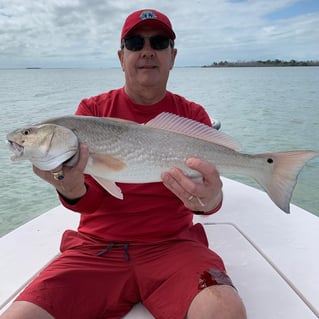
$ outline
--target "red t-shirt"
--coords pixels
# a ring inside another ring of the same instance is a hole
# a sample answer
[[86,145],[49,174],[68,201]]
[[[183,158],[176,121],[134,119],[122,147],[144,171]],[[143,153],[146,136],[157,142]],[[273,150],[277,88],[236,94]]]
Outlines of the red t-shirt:
[[[113,242],[155,242],[177,238],[178,234],[192,226],[193,212],[186,208],[180,200],[161,183],[129,184],[117,183],[124,195],[124,199],[120,200],[114,197],[107,192],[89,176],[85,176],[85,181],[88,189],[86,194],[76,204],[72,205],[60,198],[64,206],[74,211],[81,213],[81,218],[78,230],[89,235]],[[210,118],[203,107],[180,96],[170,92],[159,102],[153,105],[140,105],[132,102],[125,92],[123,88],[82,100],[75,114],[80,115],[106,117],[115,117],[129,120],[144,124],[162,112],[169,112],[193,119],[211,126]]]

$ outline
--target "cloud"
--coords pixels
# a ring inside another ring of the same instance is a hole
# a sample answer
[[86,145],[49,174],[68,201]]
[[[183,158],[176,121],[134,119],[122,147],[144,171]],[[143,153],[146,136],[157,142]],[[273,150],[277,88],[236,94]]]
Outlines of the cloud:
[[[54,67],[102,67],[119,66],[116,52],[119,47],[120,31],[125,18],[131,12],[140,8],[153,7],[164,12],[171,18],[177,37],[176,45],[179,51],[176,65],[199,65],[208,64],[214,61],[227,60],[231,61],[274,58],[287,59],[318,59],[319,45],[319,34],[313,30],[319,30],[319,6],[310,6],[311,0],[298,1],[294,0],[244,0],[240,1],[230,0],[164,1],[154,0],[147,1],[139,0],[134,1],[86,0],[12,0],[0,5],[0,67],[26,67],[31,66]],[[300,2],[304,2],[303,11],[299,14]],[[304,9],[307,2],[309,6],[308,11]]]

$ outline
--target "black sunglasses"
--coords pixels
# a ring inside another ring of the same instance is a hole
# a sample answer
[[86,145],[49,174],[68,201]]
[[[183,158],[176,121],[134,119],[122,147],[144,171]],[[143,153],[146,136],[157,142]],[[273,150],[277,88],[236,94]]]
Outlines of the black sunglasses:
[[[126,48],[127,49],[131,51],[138,51],[142,50],[145,44],[145,39],[149,39],[151,48],[155,50],[162,50],[167,49],[170,44],[173,48],[173,42],[168,36],[158,35],[147,37],[143,37],[138,35],[127,38],[125,38],[123,42]],[[122,47],[123,49],[123,44]]]

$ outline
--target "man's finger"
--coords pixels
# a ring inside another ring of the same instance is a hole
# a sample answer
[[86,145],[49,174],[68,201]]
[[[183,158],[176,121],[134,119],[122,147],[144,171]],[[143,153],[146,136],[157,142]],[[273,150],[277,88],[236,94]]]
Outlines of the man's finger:
[[205,182],[208,183],[214,183],[215,181],[215,177],[218,176],[219,178],[219,174],[215,166],[210,163],[201,160],[197,158],[190,158],[186,160],[186,164],[188,167],[201,173]]
[[80,148],[80,155],[79,160],[75,167],[78,171],[83,172],[87,164],[89,155],[89,150],[87,145],[81,145]]

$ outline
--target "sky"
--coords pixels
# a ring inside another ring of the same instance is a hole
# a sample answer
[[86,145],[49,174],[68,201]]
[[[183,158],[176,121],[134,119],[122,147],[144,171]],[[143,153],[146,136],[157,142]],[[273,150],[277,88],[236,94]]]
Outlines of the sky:
[[169,16],[177,36],[176,45],[178,52],[175,66],[200,66],[222,61],[249,61],[273,59],[290,60],[319,60],[319,0],[147,0],[4,0],[0,0],[0,68],[46,67],[51,68],[96,68],[119,67],[117,54],[120,44],[120,32],[126,16],[133,11],[144,8],[153,8],[161,11]]

